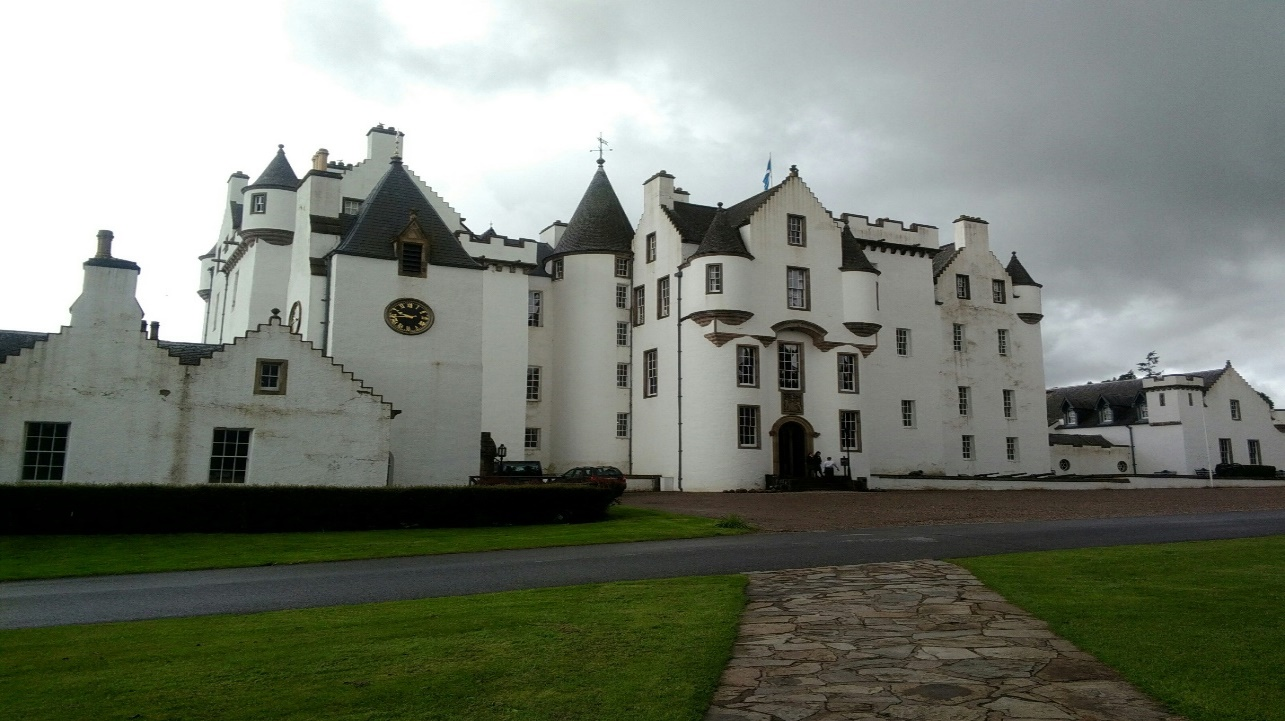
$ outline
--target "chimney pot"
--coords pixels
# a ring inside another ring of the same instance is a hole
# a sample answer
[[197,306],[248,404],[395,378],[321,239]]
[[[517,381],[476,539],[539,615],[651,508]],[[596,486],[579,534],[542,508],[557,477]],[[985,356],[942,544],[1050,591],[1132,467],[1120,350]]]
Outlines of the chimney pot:
[[319,171],[323,171],[327,170],[328,160],[328,150],[324,148],[319,148],[312,158],[313,164],[313,169]]
[[149,340],[158,340],[159,336],[159,327],[160,323],[157,321],[152,321],[150,324],[150,329]]
[[97,234],[98,245],[97,249],[96,258],[111,258],[111,246],[114,236],[111,230],[99,230]]

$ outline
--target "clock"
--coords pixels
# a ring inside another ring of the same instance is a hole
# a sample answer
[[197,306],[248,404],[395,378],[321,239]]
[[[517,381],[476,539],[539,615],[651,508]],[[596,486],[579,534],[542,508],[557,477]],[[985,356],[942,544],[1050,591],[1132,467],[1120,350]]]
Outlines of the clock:
[[288,316],[288,326],[291,333],[298,334],[301,328],[302,314],[302,307],[301,302],[296,301],[292,306]]
[[389,303],[385,310],[384,317],[386,322],[390,328],[399,333],[410,335],[416,335],[427,331],[434,323],[434,314],[431,308],[424,302],[413,298],[402,298]]

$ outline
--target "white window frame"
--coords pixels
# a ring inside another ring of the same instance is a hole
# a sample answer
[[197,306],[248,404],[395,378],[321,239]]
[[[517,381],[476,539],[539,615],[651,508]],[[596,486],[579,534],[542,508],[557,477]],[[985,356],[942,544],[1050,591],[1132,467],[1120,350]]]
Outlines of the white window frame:
[[622,278],[630,278],[630,260],[626,257],[617,256],[614,261],[614,271],[615,277]]
[[909,357],[912,351],[911,340],[911,331],[907,328],[895,328],[895,347],[897,355],[903,357]]
[[837,368],[838,393],[859,393],[859,375],[857,355],[852,353],[839,353],[836,360]]
[[643,397],[647,398],[656,396],[658,392],[658,354],[657,349],[650,349],[643,352],[644,378]]
[[705,278],[706,294],[722,294],[724,285],[722,272],[723,268],[722,263],[711,263],[706,265],[705,270]]
[[633,306],[632,313],[634,326],[639,326],[644,324],[646,319],[645,314],[645,285],[640,285],[633,288]]
[[646,246],[646,262],[651,263],[656,260],[657,248],[657,234],[653,232],[648,234],[647,235],[645,240]]
[[791,246],[802,247],[806,247],[806,220],[805,216],[790,214],[787,217],[787,244]]
[[954,323],[952,327],[952,343],[954,352],[963,352],[965,341],[965,329],[964,324]]
[[1019,437],[1006,437],[1006,458],[1008,461],[1015,462],[1019,461],[1020,457],[1019,450]]
[[915,400],[901,400],[901,413],[902,427],[912,429],[916,427],[915,408]]
[[969,434],[961,435],[961,456],[963,460],[975,460],[975,437]]
[[1225,464],[1230,464],[1234,463],[1234,451],[1231,438],[1218,438],[1220,457],[1220,463]]
[[803,349],[801,343],[789,342],[779,342],[778,347],[778,386],[781,391],[804,391]]
[[252,193],[250,200],[250,214],[262,214],[266,213],[267,197],[267,193]]
[[619,309],[628,309],[629,290],[629,286],[625,284],[616,284],[615,301],[615,307]]
[[839,425],[840,451],[860,452],[862,444],[860,410],[839,410]]
[[657,318],[667,318],[670,314],[670,277],[667,275],[657,279]]
[[543,324],[543,302],[542,291],[536,290],[530,290],[528,294],[528,327],[541,327]]
[[552,261],[552,276],[553,280],[562,280],[564,277],[564,263],[562,258],[557,258]]
[[344,198],[342,202],[342,213],[346,215],[359,215],[363,202],[362,200],[354,198]]
[[526,378],[526,400],[529,402],[537,402],[541,400],[541,367],[537,366],[528,366]]
[[[209,483],[245,483],[248,477],[248,465],[253,437],[253,428],[235,428],[217,427],[213,429],[211,452],[209,456]],[[237,434],[229,441],[228,434]],[[220,474],[216,480],[215,474]]]
[[1257,439],[1248,439],[1247,444],[1248,456],[1250,465],[1263,465],[1263,460],[1260,441]]
[[1003,414],[1004,418],[1009,419],[1015,418],[1015,391],[1011,389],[1002,389]]
[[288,362],[283,359],[256,359],[254,394],[259,395],[286,395],[288,371]]
[[997,330],[997,350],[999,356],[1007,356],[1009,347],[1009,331],[1002,328]]
[[629,346],[629,323],[625,321],[618,321],[616,324],[616,345],[619,347],[625,347]]
[[1005,281],[1001,279],[992,279],[992,301],[996,304],[1006,304],[1007,300],[1007,289]]
[[737,345],[736,350],[736,378],[738,387],[759,387],[759,350],[756,346],[748,345]]
[[761,418],[760,407],[756,405],[737,405],[737,442],[738,448],[761,448]]
[[957,299],[971,299],[971,286],[970,277],[966,274],[956,274],[956,295]]
[[794,310],[810,310],[809,268],[787,266],[787,308]]
[[1238,421],[1242,420],[1241,406],[1239,399],[1230,399],[1230,409],[1231,419],[1234,421]]
[[616,386],[619,388],[629,388],[629,363],[616,363]]
[[524,449],[540,449],[540,429],[537,428],[528,427],[524,429]]
[[616,438],[629,438],[631,429],[630,424],[630,418],[629,413],[622,413],[618,412],[616,415]]
[[970,387],[964,386],[957,387],[958,399],[958,407],[959,415],[964,416],[970,415]]

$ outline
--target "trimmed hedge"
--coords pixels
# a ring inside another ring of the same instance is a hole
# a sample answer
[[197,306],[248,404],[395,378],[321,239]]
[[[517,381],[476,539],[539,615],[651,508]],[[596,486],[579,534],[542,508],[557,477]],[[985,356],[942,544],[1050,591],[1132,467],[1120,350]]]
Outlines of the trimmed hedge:
[[291,486],[199,485],[187,486],[134,485],[0,484],[0,534],[69,534],[329,531],[522,525],[603,520],[617,494],[611,490],[582,486],[555,485],[491,487],[445,486],[358,488]]
[[1219,478],[1256,478],[1273,479],[1277,478],[1275,465],[1253,465],[1232,463],[1228,464],[1221,463],[1215,466],[1214,477]]

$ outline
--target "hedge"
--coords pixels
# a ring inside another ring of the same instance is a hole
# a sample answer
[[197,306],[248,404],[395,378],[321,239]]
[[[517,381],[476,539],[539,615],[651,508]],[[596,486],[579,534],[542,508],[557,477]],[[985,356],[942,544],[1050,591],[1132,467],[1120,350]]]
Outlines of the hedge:
[[177,486],[143,485],[0,484],[0,534],[65,534],[328,531],[521,525],[602,520],[617,494],[611,490],[582,486],[546,485],[540,486],[480,487],[454,486],[358,488],[329,487],[210,485]]
[[1260,478],[1273,479],[1277,477],[1275,466],[1267,465],[1255,465],[1231,463],[1229,464],[1221,463],[1215,466],[1214,478]]

